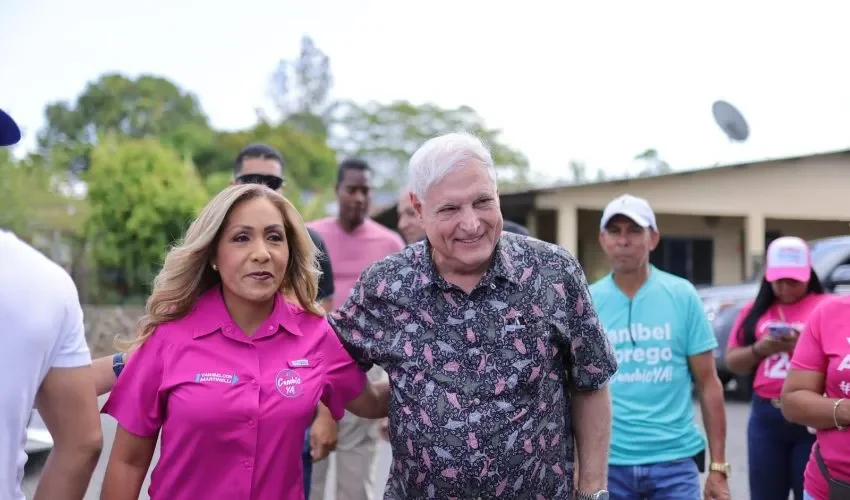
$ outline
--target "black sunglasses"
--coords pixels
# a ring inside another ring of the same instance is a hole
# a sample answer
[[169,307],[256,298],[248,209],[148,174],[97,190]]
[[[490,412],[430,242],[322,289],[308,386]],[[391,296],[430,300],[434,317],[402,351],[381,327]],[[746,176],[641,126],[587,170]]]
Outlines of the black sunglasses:
[[281,188],[284,182],[283,178],[274,175],[260,174],[245,174],[237,177],[236,181],[242,184],[262,184],[276,191]]

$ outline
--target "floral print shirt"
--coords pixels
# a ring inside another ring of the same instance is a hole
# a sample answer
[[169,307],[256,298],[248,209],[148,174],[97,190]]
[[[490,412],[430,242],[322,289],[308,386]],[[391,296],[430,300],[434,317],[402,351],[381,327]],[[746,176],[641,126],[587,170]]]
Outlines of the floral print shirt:
[[352,357],[366,370],[374,364],[382,366],[390,376],[392,394],[389,413],[393,462],[384,500],[505,498],[514,499],[560,499],[572,497],[574,461],[570,390],[591,391],[601,388],[617,370],[615,356],[591,303],[584,273],[574,257],[561,247],[515,234],[502,233],[490,268],[470,294],[442,279],[432,262],[429,242],[419,242],[370,266],[356,283],[347,302],[329,318]]

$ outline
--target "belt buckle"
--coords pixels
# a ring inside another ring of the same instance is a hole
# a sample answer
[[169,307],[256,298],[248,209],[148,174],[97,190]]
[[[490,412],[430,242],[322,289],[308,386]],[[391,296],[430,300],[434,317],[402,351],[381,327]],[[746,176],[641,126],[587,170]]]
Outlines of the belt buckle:
[[780,398],[773,398],[769,400],[771,404],[774,408],[781,409],[782,405],[781,400]]

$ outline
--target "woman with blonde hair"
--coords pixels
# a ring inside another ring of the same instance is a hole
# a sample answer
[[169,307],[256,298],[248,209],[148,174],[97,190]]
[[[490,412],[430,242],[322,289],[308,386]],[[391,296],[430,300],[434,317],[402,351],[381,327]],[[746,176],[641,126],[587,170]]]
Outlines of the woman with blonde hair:
[[315,301],[318,271],[314,246],[296,209],[279,194],[261,185],[230,186],[212,199],[189,228],[183,243],[170,251],[157,278],[127,364],[102,411],[119,421],[102,491],[103,500],[138,499],[161,430],[161,455],[151,475],[150,499],[304,499],[300,459],[304,433],[320,400],[340,419],[346,409],[364,418],[386,417],[389,394],[388,384],[372,384],[343,348]]

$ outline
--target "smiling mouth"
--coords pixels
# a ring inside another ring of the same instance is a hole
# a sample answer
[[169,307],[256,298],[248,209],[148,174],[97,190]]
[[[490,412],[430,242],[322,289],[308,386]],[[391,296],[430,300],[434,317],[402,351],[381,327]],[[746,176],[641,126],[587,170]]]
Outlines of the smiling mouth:
[[273,278],[273,275],[269,272],[264,271],[260,272],[249,273],[248,277],[260,281],[264,281],[269,280]]
[[482,239],[484,235],[483,234],[481,235],[473,238],[467,239],[459,239],[455,240],[463,244],[474,244],[478,242]]

